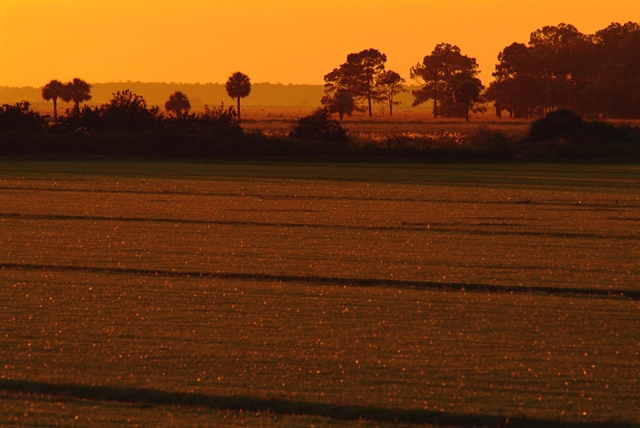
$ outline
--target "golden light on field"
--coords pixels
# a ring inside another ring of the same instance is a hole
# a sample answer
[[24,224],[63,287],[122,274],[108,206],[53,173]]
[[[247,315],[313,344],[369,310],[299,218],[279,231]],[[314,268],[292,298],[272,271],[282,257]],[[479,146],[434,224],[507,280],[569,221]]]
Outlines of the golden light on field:
[[0,5],[0,86],[39,86],[54,78],[65,80],[80,77],[93,83],[114,81],[223,82],[232,71],[241,70],[251,76],[253,82],[268,82],[321,84],[324,74],[342,62],[348,53],[373,47],[387,54],[389,67],[408,79],[408,69],[441,42],[457,44],[465,54],[476,57],[481,67],[483,81],[489,82],[498,52],[513,41],[526,42],[531,31],[546,25],[556,25],[562,22],[574,24],[581,32],[591,33],[612,23],[639,20],[637,0],[592,0],[537,0],[533,1],[479,0],[438,1],[424,0],[244,0],[232,2],[201,0],[182,2],[163,0],[56,0],[1,0]]

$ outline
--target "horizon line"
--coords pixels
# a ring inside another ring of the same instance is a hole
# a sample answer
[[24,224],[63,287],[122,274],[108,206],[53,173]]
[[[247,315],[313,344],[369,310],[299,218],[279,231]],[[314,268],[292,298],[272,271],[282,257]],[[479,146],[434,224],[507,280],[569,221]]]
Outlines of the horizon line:
[[[224,86],[224,83],[216,82],[177,82],[155,81],[127,80],[125,81],[93,82],[86,81],[92,85],[115,84],[134,84],[138,83],[145,84],[156,84],[179,85],[197,85],[201,86],[210,85],[220,85]],[[276,83],[264,81],[262,82],[250,83],[253,85],[265,84],[287,86],[324,86],[324,83],[312,84],[314,83],[286,83],[278,82]],[[39,86],[30,85],[16,86],[0,84],[0,88],[9,88],[24,89],[29,88],[40,89],[50,82],[46,82]]]

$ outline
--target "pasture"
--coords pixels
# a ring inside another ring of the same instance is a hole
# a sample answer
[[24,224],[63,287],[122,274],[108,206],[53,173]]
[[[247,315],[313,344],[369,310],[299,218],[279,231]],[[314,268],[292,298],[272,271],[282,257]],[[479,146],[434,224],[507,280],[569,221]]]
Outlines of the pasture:
[[149,426],[395,426],[399,423],[427,423],[442,426],[505,426],[559,426],[640,426],[640,167],[631,165],[493,164],[437,165],[340,163],[162,163],[158,162],[2,160],[0,168],[0,425],[117,425],[126,422]]

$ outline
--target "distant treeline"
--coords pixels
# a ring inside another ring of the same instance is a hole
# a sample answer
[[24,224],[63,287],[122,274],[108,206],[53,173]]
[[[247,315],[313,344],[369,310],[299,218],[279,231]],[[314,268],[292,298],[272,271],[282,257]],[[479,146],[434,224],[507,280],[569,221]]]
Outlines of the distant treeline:
[[[204,84],[174,83],[117,82],[113,83],[93,83],[91,89],[92,98],[90,104],[99,105],[108,102],[117,91],[129,90],[144,97],[149,104],[163,106],[170,94],[179,91],[188,95],[193,108],[202,109],[205,104],[217,106],[220,102],[229,100],[224,83],[208,83]],[[258,106],[281,106],[318,107],[323,93],[323,85],[291,85],[264,83],[253,83],[251,95],[244,101],[245,105]],[[17,88],[11,87],[0,87],[0,104],[12,104],[24,100],[28,100],[33,104],[42,99],[41,94],[42,87],[38,88],[30,87]]]

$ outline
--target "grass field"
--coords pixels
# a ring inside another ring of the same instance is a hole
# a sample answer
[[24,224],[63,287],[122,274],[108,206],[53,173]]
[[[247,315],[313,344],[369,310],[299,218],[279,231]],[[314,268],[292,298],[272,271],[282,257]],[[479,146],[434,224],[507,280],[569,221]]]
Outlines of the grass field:
[[369,426],[406,422],[459,426],[506,426],[555,426],[640,426],[640,226],[640,168],[636,166],[533,164],[429,165],[397,164],[233,164],[25,161],[0,160],[0,426],[72,424],[115,426],[127,421],[145,426]]

